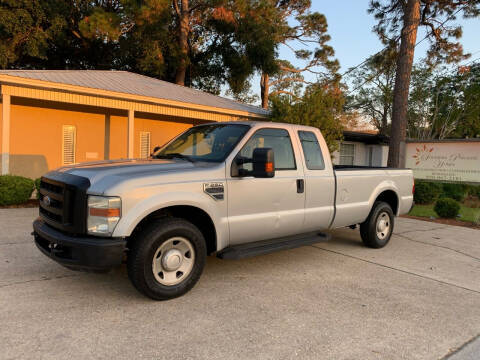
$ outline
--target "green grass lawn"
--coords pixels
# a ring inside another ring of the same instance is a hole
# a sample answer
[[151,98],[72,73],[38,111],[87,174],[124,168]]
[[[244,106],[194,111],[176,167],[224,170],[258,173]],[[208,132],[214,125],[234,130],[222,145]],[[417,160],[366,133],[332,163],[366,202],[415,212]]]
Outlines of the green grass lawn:
[[[473,208],[467,207],[460,203],[461,207],[460,212],[460,217],[456,218],[457,220],[478,223],[480,222],[480,208]],[[421,217],[425,217],[429,218],[431,217],[440,218],[433,209],[435,205],[415,205],[408,215]]]

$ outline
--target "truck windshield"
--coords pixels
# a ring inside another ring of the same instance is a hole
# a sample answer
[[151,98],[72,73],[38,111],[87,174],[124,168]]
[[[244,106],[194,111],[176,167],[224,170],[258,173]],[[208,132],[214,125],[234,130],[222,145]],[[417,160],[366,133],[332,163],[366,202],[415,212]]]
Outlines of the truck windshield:
[[210,124],[193,127],[188,130],[153,154],[153,158],[178,158],[193,161],[222,162],[228,156],[235,146],[242,138],[251,126],[240,124]]

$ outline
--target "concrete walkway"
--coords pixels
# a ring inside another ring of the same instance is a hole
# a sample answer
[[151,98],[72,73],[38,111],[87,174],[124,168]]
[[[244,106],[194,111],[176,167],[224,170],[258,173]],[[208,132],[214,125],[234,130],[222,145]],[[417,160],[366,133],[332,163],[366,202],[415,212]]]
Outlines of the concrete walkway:
[[395,234],[387,248],[374,250],[363,247],[357,230],[343,229],[333,232],[334,238],[329,242],[244,260],[230,261],[209,258],[203,276],[193,291],[178,299],[165,302],[154,302],[137,293],[129,283],[124,266],[104,275],[71,272],[51,261],[37,250],[30,235],[32,222],[38,209],[0,210],[0,317],[1,359],[137,359],[444,359],[451,355],[454,360],[480,358],[478,341],[473,341],[480,333],[480,231],[408,219],[397,219]]

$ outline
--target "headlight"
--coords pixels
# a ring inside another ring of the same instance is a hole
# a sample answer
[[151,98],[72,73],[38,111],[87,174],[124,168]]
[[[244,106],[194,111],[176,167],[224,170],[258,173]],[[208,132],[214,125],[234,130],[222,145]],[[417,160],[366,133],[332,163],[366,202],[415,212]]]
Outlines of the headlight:
[[111,235],[113,232],[121,216],[121,199],[118,197],[90,196],[88,198],[88,208],[87,225],[88,233],[94,235]]

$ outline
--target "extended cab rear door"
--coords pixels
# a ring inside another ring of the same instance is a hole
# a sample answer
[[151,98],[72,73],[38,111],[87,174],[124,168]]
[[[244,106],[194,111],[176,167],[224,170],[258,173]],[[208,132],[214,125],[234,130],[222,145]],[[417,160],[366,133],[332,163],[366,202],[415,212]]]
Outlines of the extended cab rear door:
[[[231,167],[227,165],[227,189],[228,215],[231,245],[286,236],[303,232],[305,193],[303,187],[303,168],[293,127],[284,127],[273,126],[257,128],[250,134],[248,139],[237,153],[236,156],[251,158],[254,148],[270,148],[274,149],[275,169],[275,176],[271,178],[238,177],[232,176]],[[251,170],[251,164],[243,164],[244,169]]]
[[310,231],[329,228],[334,215],[335,181],[328,148],[320,132],[309,128],[297,127],[297,133],[302,155],[302,161],[304,169],[305,185],[305,210],[304,231]]

